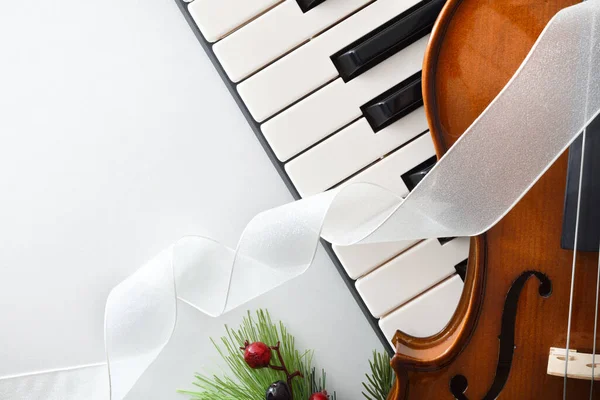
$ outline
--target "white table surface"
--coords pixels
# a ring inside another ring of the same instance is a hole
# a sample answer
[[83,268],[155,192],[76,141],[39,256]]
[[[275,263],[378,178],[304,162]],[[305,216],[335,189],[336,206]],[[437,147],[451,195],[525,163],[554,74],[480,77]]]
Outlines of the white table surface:
[[[109,290],[169,244],[186,234],[207,235],[234,247],[244,226],[254,214],[292,199],[249,127],[172,0],[60,0],[52,1],[3,1],[0,7],[0,274],[0,377],[103,361],[103,307]],[[191,389],[194,371],[214,372],[217,357],[208,338],[221,336],[225,322],[236,327],[248,308],[267,307],[275,319],[282,319],[296,336],[299,347],[316,349],[316,366],[327,369],[329,386],[337,391],[339,399],[360,399],[361,383],[372,350],[382,347],[329,259],[321,250],[313,267],[305,275],[220,318],[211,319],[180,303],[178,324],[172,342],[131,393],[131,399],[185,399],[175,389]]]

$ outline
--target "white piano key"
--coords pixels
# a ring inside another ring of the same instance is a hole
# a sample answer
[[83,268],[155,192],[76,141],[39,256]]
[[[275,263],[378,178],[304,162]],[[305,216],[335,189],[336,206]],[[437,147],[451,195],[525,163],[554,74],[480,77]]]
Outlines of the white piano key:
[[428,132],[410,143],[387,156],[369,168],[343,183],[343,186],[358,182],[371,183],[385,188],[404,198],[409,192],[407,187],[402,178],[403,174],[435,155],[435,150],[431,136]]
[[439,332],[447,325],[455,311],[460,299],[464,285],[459,276],[455,275],[381,319],[379,325],[386,338],[390,341],[390,345],[394,348],[393,344],[391,340],[398,329],[410,335],[417,337],[427,337],[435,334]]
[[379,318],[436,284],[455,273],[454,266],[468,257],[469,245],[469,238],[457,238],[441,245],[437,239],[429,239],[413,247],[371,273],[356,281],[356,287],[358,292],[373,316]]
[[404,251],[419,241],[402,241],[400,242],[390,242],[367,244],[347,246],[332,246],[334,251],[348,275],[352,279],[357,279],[378,267]]
[[295,0],[285,0],[284,2],[215,44],[213,50],[230,79],[234,82],[239,81],[273,61],[331,26],[373,0],[327,0],[309,12],[303,13]]
[[340,78],[331,83],[264,123],[260,128],[276,155],[281,161],[285,161],[354,120],[362,115],[360,106],[417,72],[421,69],[424,52],[430,36],[426,36],[358,77],[346,83]]
[[421,0],[379,0],[345,20],[238,85],[238,92],[255,120],[261,122],[321,86],[338,77],[338,72],[329,57],[336,52],[375,29],[419,2]]
[[187,6],[190,14],[199,28],[206,40],[210,42],[215,42],[245,23],[246,23],[283,0],[195,0]]
[[[384,187],[402,197],[406,196],[409,191],[401,177],[405,173],[436,154],[430,134],[425,134],[412,142],[391,154],[359,174],[345,182],[343,186],[357,182],[371,183]],[[368,244],[351,246],[332,246],[342,265],[350,278],[356,279],[368,273],[419,241],[403,241],[397,242]]]
[[292,160],[285,165],[285,169],[299,193],[303,197],[325,191],[366,166],[392,151],[421,133],[427,130],[427,122],[423,106],[398,121],[375,134],[366,120],[362,118],[328,139]]

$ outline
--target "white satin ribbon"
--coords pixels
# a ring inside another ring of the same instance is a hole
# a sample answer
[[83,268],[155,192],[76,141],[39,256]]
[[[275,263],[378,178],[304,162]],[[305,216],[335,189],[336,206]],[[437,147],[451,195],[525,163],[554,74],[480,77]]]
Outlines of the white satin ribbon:
[[[600,111],[600,0],[591,0],[561,11],[552,19],[515,75],[497,97],[404,201],[385,188],[360,183],[327,192],[258,214],[246,227],[235,250],[204,237],[187,237],[178,241],[113,289],[108,298],[105,313],[105,339],[112,399],[123,399],[171,338],[177,317],[177,298],[211,316],[218,316],[300,275],[311,265],[320,237],[334,244],[344,245],[437,237],[472,236],[487,231],[512,208]],[[0,382],[1,398],[47,399],[44,393],[59,393],[55,399],[81,399],[81,393],[98,385],[98,378],[67,378],[71,374],[90,372],[85,370],[63,371],[34,376],[46,382],[24,388],[23,382],[33,376],[11,378]]]

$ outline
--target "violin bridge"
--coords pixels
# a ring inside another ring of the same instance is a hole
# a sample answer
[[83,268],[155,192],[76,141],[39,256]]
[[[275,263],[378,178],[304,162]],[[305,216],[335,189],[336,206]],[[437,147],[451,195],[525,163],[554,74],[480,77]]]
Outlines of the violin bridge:
[[[570,378],[586,380],[600,380],[600,355],[596,355],[595,360],[593,360],[593,354],[580,353],[575,350],[569,350],[569,353],[567,377]],[[550,347],[547,371],[548,375],[564,377],[565,373],[566,353],[566,349]]]

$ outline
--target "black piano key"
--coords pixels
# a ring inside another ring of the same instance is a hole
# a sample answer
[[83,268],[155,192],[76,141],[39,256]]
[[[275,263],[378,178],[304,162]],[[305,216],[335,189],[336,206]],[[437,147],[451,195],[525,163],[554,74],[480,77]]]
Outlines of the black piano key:
[[308,12],[310,10],[320,4],[324,2],[326,0],[296,0],[299,6],[304,13]]
[[[600,244],[600,190],[600,142],[600,117],[598,117],[587,127],[586,136],[583,176],[581,180],[581,198],[579,216],[579,224],[577,236],[577,247],[578,251],[598,252]],[[580,137],[569,147],[569,154],[561,242],[561,248],[573,250],[575,242],[575,228],[580,179],[582,148],[582,137]]]
[[410,113],[423,105],[423,100],[421,86],[421,71],[378,96],[361,107],[361,111],[374,131],[377,132]]
[[454,267],[457,273],[463,282],[465,281],[467,269],[468,267],[468,259],[466,259],[454,266]]
[[434,166],[437,160],[436,156],[433,156],[405,173],[401,177],[409,190],[412,191],[417,185]]
[[438,242],[442,245],[443,245],[451,241],[452,240],[456,239],[456,237],[444,237],[442,238],[438,238]]
[[375,30],[364,36],[330,57],[344,81],[348,81],[400,51],[424,36],[430,32],[446,0],[432,0],[419,3]]

